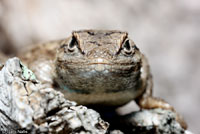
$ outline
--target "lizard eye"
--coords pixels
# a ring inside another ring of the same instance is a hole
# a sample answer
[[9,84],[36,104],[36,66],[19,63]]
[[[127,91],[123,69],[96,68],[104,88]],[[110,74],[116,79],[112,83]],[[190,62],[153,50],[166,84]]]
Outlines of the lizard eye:
[[68,45],[68,51],[73,52],[76,48],[78,44],[78,43],[75,37],[72,37]]
[[123,45],[123,49],[126,54],[131,54],[132,52],[132,48],[130,44],[129,40],[126,40]]

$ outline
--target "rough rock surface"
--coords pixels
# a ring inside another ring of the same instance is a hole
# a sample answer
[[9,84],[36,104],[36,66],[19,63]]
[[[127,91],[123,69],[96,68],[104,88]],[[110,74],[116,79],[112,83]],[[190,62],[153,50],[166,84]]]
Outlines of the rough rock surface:
[[22,128],[26,128],[26,131],[29,131],[33,133],[73,133],[102,134],[106,133],[108,127],[108,123],[104,122],[100,117],[98,113],[91,109],[87,109],[86,107],[82,106],[77,106],[75,102],[67,101],[64,97],[60,92],[56,91],[52,88],[44,87],[37,81],[33,73],[27,68],[22,64],[18,58],[12,58],[6,62],[4,67],[0,71],[0,106],[0,131],[4,133],[11,131],[14,133],[18,131]]
[[[126,122],[131,123],[128,125],[131,125],[134,129],[131,130],[135,133],[140,133],[144,134],[149,133],[164,134],[185,134],[185,131],[175,119],[175,113],[172,112],[168,110],[157,109],[154,109],[150,110],[144,110],[132,113],[126,117],[128,121]],[[148,132],[147,131],[148,129]]]

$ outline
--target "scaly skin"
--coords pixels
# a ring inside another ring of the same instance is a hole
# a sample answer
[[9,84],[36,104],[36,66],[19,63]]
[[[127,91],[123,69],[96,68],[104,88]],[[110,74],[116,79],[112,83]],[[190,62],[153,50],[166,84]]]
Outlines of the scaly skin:
[[[120,106],[127,103],[132,100],[136,100],[136,103],[142,108],[148,109],[157,108],[169,109],[175,111],[173,107],[163,100],[153,97],[152,96],[152,78],[147,60],[145,56],[140,51],[129,37],[127,33],[125,32],[110,30],[82,30],[72,32],[72,35],[66,39],[38,45],[37,46],[21,56],[23,59],[36,74],[41,81],[55,85],[56,82],[59,86],[59,90],[63,92],[67,99],[72,100],[84,105],[93,104],[112,106]],[[177,114],[177,119],[184,128],[186,128],[186,124],[182,118]]]

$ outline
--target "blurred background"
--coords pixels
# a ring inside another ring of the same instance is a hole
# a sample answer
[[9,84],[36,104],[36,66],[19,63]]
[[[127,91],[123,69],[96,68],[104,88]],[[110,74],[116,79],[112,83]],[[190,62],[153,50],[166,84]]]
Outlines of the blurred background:
[[161,0],[152,0],[150,1],[144,0],[61,0],[57,1],[55,0],[0,0],[0,52],[9,55],[14,55],[27,45],[68,37],[72,30],[87,29],[112,29],[121,30],[129,32],[129,36],[133,39],[142,52],[148,57],[154,80],[154,95],[162,98],[166,100],[175,107],[176,110],[184,116],[189,125],[189,129],[195,133],[200,133],[199,119],[200,104],[200,2],[197,0],[169,0],[165,1]]

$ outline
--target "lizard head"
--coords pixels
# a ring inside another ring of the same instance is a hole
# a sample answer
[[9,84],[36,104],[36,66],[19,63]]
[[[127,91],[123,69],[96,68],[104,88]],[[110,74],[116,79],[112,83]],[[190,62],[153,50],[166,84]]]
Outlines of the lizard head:
[[136,46],[134,42],[128,37],[128,33],[120,31],[112,30],[83,30],[79,31],[74,31],[71,36],[62,42],[57,52],[56,63],[56,68],[59,78],[59,85],[65,85],[65,89],[73,89],[73,91],[88,93],[95,91],[96,92],[110,92],[120,90],[124,90],[124,86],[131,88],[136,85],[136,82],[131,84],[130,85],[131,81],[136,81],[139,77],[140,73],[141,61],[141,54],[139,50]]
[[117,66],[115,67],[127,66],[129,65],[134,66],[140,63],[140,53],[134,42],[130,39],[128,37],[128,33],[126,32],[116,31],[112,30],[108,31],[98,30],[83,30],[81,31],[76,31],[72,32],[72,36],[63,41],[59,49],[58,50],[57,57],[57,61],[63,63],[70,68],[71,64],[73,67],[73,65],[81,68],[81,66],[87,66],[87,68],[90,66],[94,65],[94,69],[98,70],[99,69],[100,69],[98,65],[102,65],[102,70],[98,71],[105,71],[107,67],[103,68],[104,65]]

